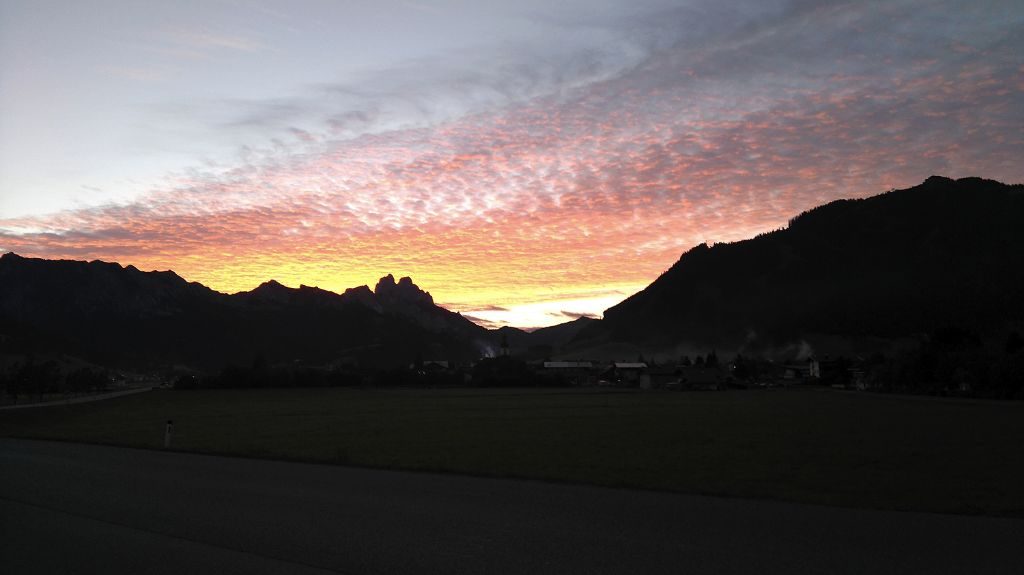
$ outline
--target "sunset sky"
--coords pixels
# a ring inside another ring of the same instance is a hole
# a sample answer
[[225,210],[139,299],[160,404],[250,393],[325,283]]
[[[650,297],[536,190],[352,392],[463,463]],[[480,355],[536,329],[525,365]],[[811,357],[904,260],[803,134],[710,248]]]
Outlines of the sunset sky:
[[938,0],[865,2],[787,1],[548,0],[202,1],[1,0],[0,5],[0,249],[34,257],[108,260],[145,269],[170,269],[222,292],[246,291],[269,279],[335,290],[376,282],[382,275],[410,276],[439,303],[488,325],[542,326],[600,312],[648,284],[696,243],[738,240],[779,227],[798,212],[838,197],[860,197],[918,184],[931,174],[1024,182],[1024,4],[1020,0],[959,2]]

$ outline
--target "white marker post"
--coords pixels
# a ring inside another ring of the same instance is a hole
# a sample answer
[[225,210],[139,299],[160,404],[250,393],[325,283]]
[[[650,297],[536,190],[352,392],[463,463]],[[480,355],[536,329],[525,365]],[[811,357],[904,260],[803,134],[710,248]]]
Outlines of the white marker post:
[[167,420],[165,429],[164,444],[165,449],[170,447],[173,430],[173,420]]

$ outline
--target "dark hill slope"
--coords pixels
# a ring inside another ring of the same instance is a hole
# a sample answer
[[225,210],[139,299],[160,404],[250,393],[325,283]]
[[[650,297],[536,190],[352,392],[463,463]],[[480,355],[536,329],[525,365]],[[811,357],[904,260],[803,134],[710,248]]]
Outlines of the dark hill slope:
[[490,342],[497,342],[486,350],[489,355],[499,355],[502,351],[500,347],[501,342],[507,343],[510,355],[528,360],[539,360],[549,358],[561,357],[565,354],[573,351],[564,349],[582,330],[600,321],[587,317],[581,317],[564,323],[541,328],[528,332],[517,328],[506,326],[492,330]]
[[984,332],[1024,319],[1024,187],[975,178],[956,180],[933,176],[919,186],[860,200],[839,200],[794,217],[787,228],[737,243],[698,246],[683,254],[680,260],[647,288],[606,311],[602,324],[584,331],[577,339],[628,341],[657,344],[739,347],[754,337],[777,344],[810,334],[890,338],[916,335],[952,324]]

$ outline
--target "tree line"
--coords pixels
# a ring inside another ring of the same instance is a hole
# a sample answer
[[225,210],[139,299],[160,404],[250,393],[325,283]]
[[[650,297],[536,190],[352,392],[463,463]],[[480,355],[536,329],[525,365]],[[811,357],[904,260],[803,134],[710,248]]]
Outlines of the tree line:
[[55,360],[38,361],[31,356],[0,371],[0,386],[16,403],[20,397],[42,396],[48,394],[81,393],[101,391],[106,390],[111,382],[111,373],[104,369],[85,366],[65,372]]

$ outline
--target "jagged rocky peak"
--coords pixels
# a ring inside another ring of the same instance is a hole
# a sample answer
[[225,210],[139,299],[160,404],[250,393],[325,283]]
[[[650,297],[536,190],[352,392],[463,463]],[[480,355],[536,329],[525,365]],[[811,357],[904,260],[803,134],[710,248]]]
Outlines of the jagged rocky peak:
[[410,277],[402,277],[396,282],[392,274],[388,274],[380,279],[375,287],[374,292],[378,298],[429,304],[433,305],[433,301],[432,297],[429,293],[422,290],[414,284]]
[[371,297],[373,293],[366,284],[360,286],[351,288],[347,288],[344,292],[344,295],[349,295],[353,296],[364,297],[370,295]]
[[379,312],[381,311],[381,307],[374,294],[367,285],[364,285],[346,289],[340,297],[347,301],[354,301]]
[[383,290],[387,290],[396,286],[396,283],[393,274],[388,274],[380,279],[374,289],[374,292],[379,294]]

